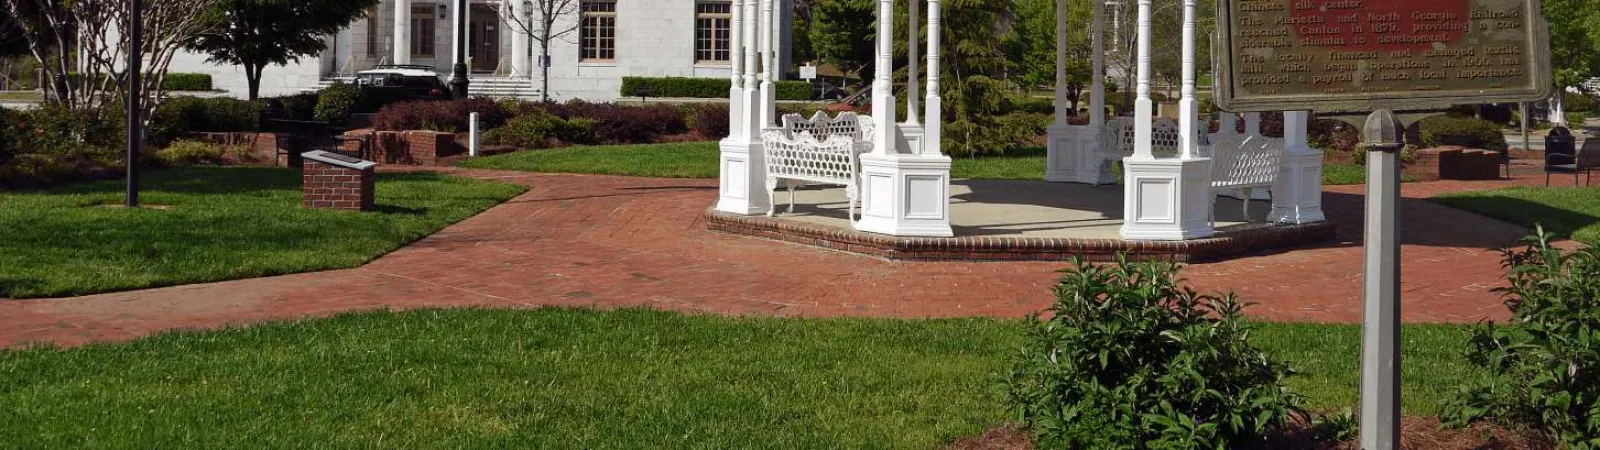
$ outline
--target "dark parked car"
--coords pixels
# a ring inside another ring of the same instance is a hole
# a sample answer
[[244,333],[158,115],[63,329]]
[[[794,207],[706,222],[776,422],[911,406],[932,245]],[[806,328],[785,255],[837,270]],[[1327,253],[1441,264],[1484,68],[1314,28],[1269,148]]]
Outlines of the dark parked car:
[[387,97],[396,101],[419,100],[451,100],[451,93],[433,67],[412,65],[381,65],[369,70],[358,72],[355,83],[363,89],[377,89],[386,92]]

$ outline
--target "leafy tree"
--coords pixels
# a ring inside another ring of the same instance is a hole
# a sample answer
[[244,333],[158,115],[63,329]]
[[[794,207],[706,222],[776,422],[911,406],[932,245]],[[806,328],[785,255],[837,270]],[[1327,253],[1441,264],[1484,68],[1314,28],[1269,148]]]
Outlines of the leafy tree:
[[847,73],[855,73],[863,81],[871,80],[875,74],[873,67],[875,60],[876,1],[868,0],[815,0],[810,6],[812,21],[808,31],[811,49],[815,56]]
[[536,46],[539,50],[539,58],[533,62],[541,68],[541,101],[549,102],[549,93],[550,67],[542,62],[548,57],[551,44],[578,30],[579,22],[576,17],[580,12],[581,1],[577,0],[533,0],[527,5],[533,9],[526,18],[515,15],[515,8],[507,7],[495,9],[500,17],[528,37],[532,47]]
[[[1013,39],[1008,45],[1009,58],[1018,65],[1019,80],[1027,88],[1042,86],[1054,86],[1057,58],[1057,49],[1055,0],[1017,0]],[[1067,64],[1067,88],[1071,111],[1076,111],[1083,91],[1092,81],[1092,70],[1091,11],[1090,2],[1070,1],[1068,13],[1068,46],[1060,54]]]
[[264,69],[269,65],[283,65],[298,61],[303,56],[316,55],[328,50],[324,37],[345,28],[377,4],[379,0],[216,0],[213,28],[186,43],[188,49],[209,54],[211,62],[241,65],[247,78],[249,99],[258,99]]
[[1551,58],[1556,86],[1563,88],[1581,85],[1586,79],[1600,75],[1600,0],[1543,0],[1544,16],[1549,21]]

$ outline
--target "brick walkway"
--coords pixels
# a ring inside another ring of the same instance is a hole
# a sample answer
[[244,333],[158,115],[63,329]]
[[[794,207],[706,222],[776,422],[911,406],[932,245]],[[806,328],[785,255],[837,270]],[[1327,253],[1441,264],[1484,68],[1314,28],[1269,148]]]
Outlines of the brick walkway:
[[[73,298],[0,301],[0,348],[45,341],[67,346],[96,341],[129,339],[178,328],[206,328],[327,315],[366,309],[473,306],[527,308],[543,306],[644,307],[734,315],[902,317],[994,316],[1017,317],[1046,306],[1058,263],[895,263],[861,256],[705,231],[701,213],[716,199],[715,180],[675,180],[472,171],[470,175],[532,185],[531,192],[361,268]],[[1470,322],[1507,315],[1498,298],[1489,291],[1501,277],[1497,257],[1487,250],[1511,243],[1525,231],[1513,226],[1419,200],[1437,192],[1543,182],[1542,178],[1524,176],[1512,181],[1463,183],[1447,182],[1408,184],[1404,209],[1404,319],[1410,322]],[[1258,305],[1250,313],[1274,321],[1359,322],[1361,186],[1328,188],[1326,208],[1341,228],[1339,243],[1188,267],[1186,276],[1204,290],[1232,289]]]

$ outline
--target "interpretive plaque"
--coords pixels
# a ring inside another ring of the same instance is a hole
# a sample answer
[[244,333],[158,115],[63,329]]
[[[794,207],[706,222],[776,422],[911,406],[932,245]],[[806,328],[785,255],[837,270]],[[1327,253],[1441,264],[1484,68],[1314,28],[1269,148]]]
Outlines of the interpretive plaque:
[[1231,112],[1309,110],[1324,112],[1445,108],[1455,104],[1534,101],[1551,95],[1547,26],[1541,14],[1540,0],[1218,0],[1217,107]]

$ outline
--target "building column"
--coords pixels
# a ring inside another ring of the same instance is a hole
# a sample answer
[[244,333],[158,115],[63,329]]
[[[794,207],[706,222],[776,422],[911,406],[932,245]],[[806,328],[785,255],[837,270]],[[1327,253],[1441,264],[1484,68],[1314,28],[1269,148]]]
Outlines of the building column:
[[[503,25],[511,30],[512,76],[531,79],[533,72],[530,62],[531,58],[530,53],[531,44],[529,32],[522,26],[507,23]],[[529,20],[528,9],[525,0],[508,0],[511,2],[510,13],[515,20],[525,23]]]
[[[927,90],[925,124],[920,126],[907,125],[904,132],[895,122],[895,99],[892,92],[894,0],[879,0],[877,65],[873,96],[874,119],[877,125],[874,151],[861,157],[862,175],[859,181],[863,200],[862,217],[855,227],[861,231],[898,236],[921,237],[951,237],[949,202],[951,159],[940,152],[942,135],[942,101],[939,96],[941,9],[939,0],[928,0]],[[917,134],[914,144],[909,134]]]
[[762,121],[759,73],[760,16],[758,7],[759,0],[734,0],[732,14],[731,44],[730,136],[720,142],[720,174],[718,211],[743,215],[758,215],[768,213],[771,207],[768,193],[773,187],[768,183],[761,137]]
[[1323,156],[1322,152],[1308,145],[1309,111],[1286,111],[1284,115],[1284,129],[1285,149],[1278,177],[1272,191],[1273,208],[1268,218],[1270,222],[1300,224],[1319,222],[1327,220],[1322,208],[1322,184]]
[[395,9],[392,39],[392,64],[410,64],[411,25],[411,0],[395,0]]
[[1195,134],[1194,107],[1194,54],[1195,0],[1184,0],[1182,63],[1184,80],[1184,96],[1179,102],[1188,106],[1180,120],[1180,155],[1176,158],[1156,159],[1153,154],[1153,103],[1150,97],[1151,0],[1138,0],[1138,97],[1135,104],[1135,120],[1136,139],[1134,155],[1124,160],[1125,188],[1123,238],[1133,240],[1188,240],[1208,237],[1214,234],[1210,221],[1213,197],[1210,178],[1211,163],[1209,159],[1196,157],[1199,137]]

